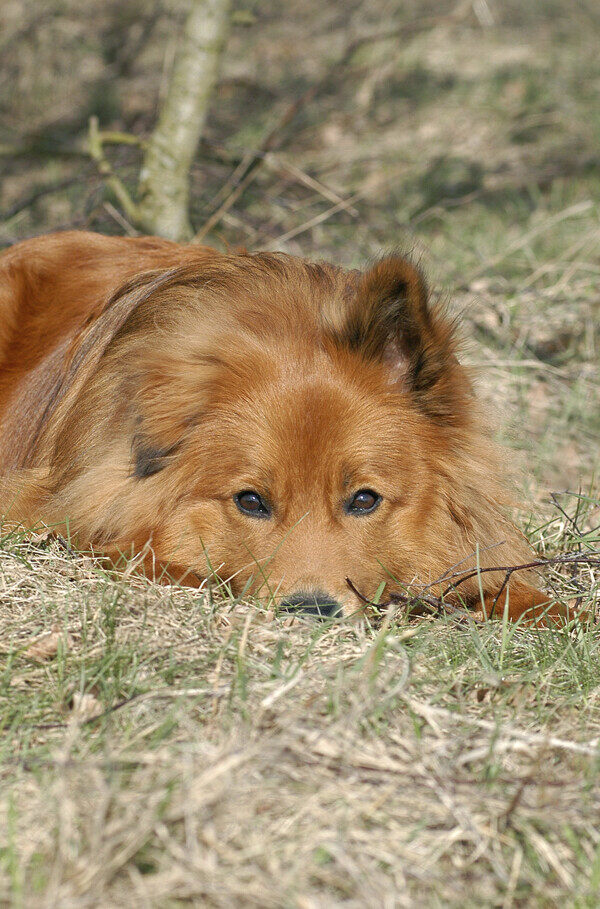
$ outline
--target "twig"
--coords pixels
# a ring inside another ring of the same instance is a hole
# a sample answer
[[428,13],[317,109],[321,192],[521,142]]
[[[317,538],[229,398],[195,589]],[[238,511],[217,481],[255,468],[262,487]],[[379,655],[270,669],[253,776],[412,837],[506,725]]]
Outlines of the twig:
[[134,146],[143,149],[147,147],[147,140],[133,134],[120,131],[106,131],[104,130],[99,132],[99,137],[102,145],[119,145]]
[[[470,612],[445,602],[441,598],[420,594],[411,594],[393,593],[387,602],[377,604],[365,597],[354,585],[350,578],[346,577],[345,580],[349,587],[363,603],[379,610],[386,609],[390,606],[402,604],[406,606],[407,612],[414,615],[438,614],[442,612],[479,622],[481,621]],[[423,606],[428,607],[423,610]]]
[[105,199],[103,207],[108,214],[117,222],[122,229],[124,229],[129,236],[138,236],[139,232],[132,225],[114,205]]
[[[592,551],[589,555],[573,554],[566,554],[550,558],[537,559],[527,563],[509,566],[494,566],[482,568],[481,567],[465,572],[457,572],[456,576],[460,579],[448,586],[442,594],[444,596],[451,592],[463,583],[471,578],[484,573],[495,572],[509,572],[511,576],[514,572],[554,565],[584,563],[593,567],[600,567],[600,558],[595,558],[596,552]],[[600,551],[596,554],[600,557]]]
[[[323,79],[304,92],[288,106],[277,123],[265,137],[257,150],[247,156],[236,169],[225,185],[230,185],[236,179],[237,183],[217,210],[209,218],[193,238],[193,242],[201,242],[206,235],[219,221],[222,217],[234,204],[254,178],[266,155],[280,146],[283,141],[282,134],[286,128],[297,116],[304,106],[311,102],[321,87]],[[223,194],[221,189],[217,199]]]
[[339,203],[300,225],[276,237],[273,243],[282,243],[298,235],[327,220],[335,214],[344,210],[348,210],[348,207],[362,196],[363,192],[357,192],[347,200],[343,200]]
[[139,210],[122,181],[114,172],[103,151],[103,134],[98,130],[98,117],[92,116],[89,121],[88,144],[89,154],[96,164],[98,171],[119,202],[129,220],[135,223],[139,223]]
[[290,176],[299,182],[318,193],[329,201],[335,204],[343,204],[346,210],[351,216],[355,218],[359,217],[359,212],[346,200],[336,192],[318,180],[312,177],[297,166],[282,160],[276,154],[270,154],[265,157],[265,165],[272,168],[281,173]]
[[64,537],[57,533],[53,534],[54,539],[57,543],[71,558],[76,558],[77,554],[69,544],[64,538]]
[[467,610],[459,608],[445,602],[445,597],[454,592],[464,582],[476,576],[491,572],[504,572],[505,577],[492,605],[492,616],[497,601],[508,583],[513,573],[553,565],[567,565],[584,564],[590,567],[600,567],[600,552],[593,551],[589,554],[569,553],[551,558],[536,559],[524,564],[505,566],[494,566],[456,572],[449,575],[443,575],[441,579],[427,586],[426,590],[448,578],[459,578],[446,587],[439,598],[422,592],[413,594],[393,593],[387,602],[377,604],[365,597],[347,576],[346,582],[350,588],[363,603],[377,609],[385,609],[392,605],[402,604],[414,611],[414,606],[425,605],[429,611],[436,613],[443,611],[475,620],[474,616]]
[[554,505],[558,510],[566,519],[573,528],[575,533],[578,537],[582,537],[583,535],[575,519],[570,516],[566,511],[560,504],[557,499],[558,493],[552,492],[549,494]]

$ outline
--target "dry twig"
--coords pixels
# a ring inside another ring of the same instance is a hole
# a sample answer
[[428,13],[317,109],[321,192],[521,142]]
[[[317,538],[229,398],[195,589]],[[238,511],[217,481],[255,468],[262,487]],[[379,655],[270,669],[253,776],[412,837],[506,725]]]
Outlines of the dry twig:
[[[468,610],[456,607],[445,601],[446,597],[454,592],[466,581],[481,574],[492,572],[503,572],[505,576],[498,592],[493,601],[492,612],[500,596],[509,582],[513,574],[517,572],[557,565],[584,565],[588,567],[600,567],[600,551],[593,551],[587,554],[569,553],[550,558],[539,558],[526,563],[509,566],[494,566],[454,572],[443,576],[417,593],[393,593],[387,602],[377,604],[365,597],[355,586],[349,577],[345,580],[350,588],[363,603],[379,610],[386,609],[393,605],[403,604],[409,614],[416,615],[448,613],[478,621]],[[450,578],[457,578],[444,589],[439,597],[425,592]]]

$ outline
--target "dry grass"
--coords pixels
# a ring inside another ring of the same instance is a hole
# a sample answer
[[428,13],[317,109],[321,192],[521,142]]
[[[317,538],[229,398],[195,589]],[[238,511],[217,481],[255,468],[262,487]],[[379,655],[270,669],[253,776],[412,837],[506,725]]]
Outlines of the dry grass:
[[[291,622],[251,603],[235,603],[222,591],[192,592],[116,578],[52,541],[3,535],[0,553],[0,904],[19,906],[282,906],[287,907],[597,905],[600,899],[600,650],[597,629],[538,631],[444,619],[367,618],[360,624]],[[478,365],[482,395],[505,415],[502,434],[527,463],[528,493],[537,503],[528,527],[541,554],[600,549],[600,508],[594,486],[600,452],[600,309],[597,14],[591,3],[556,0],[459,3],[431,0],[402,4],[403,33],[357,46],[212,229],[210,242],[270,246],[356,265],[396,244],[414,249],[465,319],[469,362]],[[41,15],[20,0],[10,0],[0,8],[0,73],[14,89],[0,100],[1,237],[5,241],[72,224],[116,233],[129,230],[81,149],[89,114],[98,114],[102,126],[141,135],[149,129],[172,46],[173,25],[163,4],[57,0]],[[396,24],[397,4],[293,3],[248,3],[238,18],[218,96],[194,175],[194,223],[201,229],[234,186],[218,195],[241,156],[256,149],[293,97],[323,77],[353,40]],[[554,574],[547,580],[560,597],[594,609],[598,601],[598,574],[580,567],[577,576]],[[130,146],[109,149],[115,168],[132,182],[140,153]],[[168,9],[180,16],[184,0],[169,0]]]
[[[280,618],[251,603],[234,603],[215,594],[148,585],[143,579],[115,580],[86,558],[68,553],[57,542],[27,540],[6,534],[0,556],[2,675],[1,702],[0,901],[23,906],[241,905],[260,906],[516,905],[530,901],[595,905],[600,885],[600,703],[598,684],[600,644],[596,630],[534,632],[493,623],[483,625],[445,620],[407,622],[400,613],[389,622],[319,623]],[[597,532],[576,540],[562,515],[542,531],[546,549],[595,548]],[[565,598],[581,589],[583,606],[594,606],[598,584],[584,569],[578,579],[556,577]],[[598,521],[598,503],[589,512],[590,522]]]

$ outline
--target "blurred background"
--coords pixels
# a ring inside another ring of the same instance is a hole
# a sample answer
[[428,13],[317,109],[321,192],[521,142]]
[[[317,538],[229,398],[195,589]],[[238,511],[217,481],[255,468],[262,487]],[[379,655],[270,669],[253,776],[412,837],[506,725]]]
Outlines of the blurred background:
[[[478,367],[481,394],[497,416],[500,437],[524,453],[529,472],[528,491],[542,508],[552,491],[590,491],[600,462],[600,7],[597,0],[385,0],[316,2],[309,0],[235,0],[217,81],[191,172],[189,218],[199,239],[219,247],[274,248],[357,267],[389,248],[410,251],[421,260],[435,290],[465,317],[466,361]],[[0,247],[52,229],[82,228],[117,234],[138,232],[88,152],[89,117],[97,116],[108,166],[135,195],[145,139],[151,135],[166,94],[189,7],[188,0],[1,0],[0,19]]]

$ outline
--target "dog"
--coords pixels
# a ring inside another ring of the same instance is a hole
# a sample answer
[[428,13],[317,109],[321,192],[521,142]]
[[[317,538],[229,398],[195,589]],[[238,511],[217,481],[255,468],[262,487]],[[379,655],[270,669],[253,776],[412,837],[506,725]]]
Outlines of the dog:
[[462,578],[447,600],[515,620],[560,611],[533,583],[516,572],[505,587],[505,572],[489,569],[532,561],[527,542],[506,516],[508,500],[501,481],[500,459],[480,413],[468,372],[459,362],[455,323],[431,301],[423,274],[408,258],[392,254],[361,273],[280,253],[224,252],[155,238],[119,238],[72,230],[18,243],[0,254],[0,503],[7,519],[31,527],[40,523],[114,562],[137,553],[148,575],[196,586],[214,572],[236,592],[271,597],[282,607],[325,615],[352,614],[385,586],[385,596],[421,590],[437,596]]

